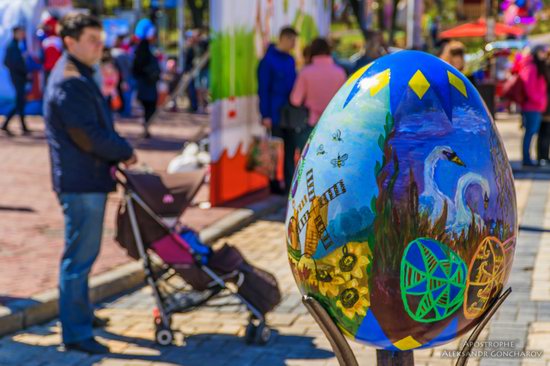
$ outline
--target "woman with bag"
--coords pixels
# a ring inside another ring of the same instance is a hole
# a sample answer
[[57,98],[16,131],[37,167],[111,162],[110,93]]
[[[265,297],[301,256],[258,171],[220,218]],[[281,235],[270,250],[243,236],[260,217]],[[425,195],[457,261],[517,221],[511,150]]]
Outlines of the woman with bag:
[[317,123],[328,104],[346,80],[346,74],[344,70],[335,63],[331,55],[331,49],[327,41],[321,38],[317,38],[311,43],[310,50],[311,64],[304,67],[297,76],[297,79],[290,96],[290,103],[296,107],[300,107],[308,112],[301,115],[306,119],[302,126],[298,126],[292,140],[293,144],[288,148],[285,147],[285,159],[287,159],[287,150],[289,151],[288,158],[292,160],[292,170],[294,170],[294,154],[296,149],[302,150],[313,128]]
[[298,75],[297,79],[290,96],[291,105],[298,106],[304,105],[309,111],[308,125],[309,127],[304,134],[308,136],[313,127],[316,125],[322,114],[330,101],[346,80],[346,73],[340,66],[336,65],[331,55],[331,50],[327,40],[320,38],[316,38],[312,43],[310,47],[311,59],[311,64],[303,68]]
[[535,134],[538,133],[541,125],[542,113],[546,110],[547,104],[547,91],[546,68],[547,48],[540,45],[534,47],[529,54],[522,58],[521,63],[521,68],[519,74],[525,93],[525,100],[521,103],[522,119],[525,130],[523,141],[523,166],[536,166],[537,164],[531,160],[530,153],[531,142]]

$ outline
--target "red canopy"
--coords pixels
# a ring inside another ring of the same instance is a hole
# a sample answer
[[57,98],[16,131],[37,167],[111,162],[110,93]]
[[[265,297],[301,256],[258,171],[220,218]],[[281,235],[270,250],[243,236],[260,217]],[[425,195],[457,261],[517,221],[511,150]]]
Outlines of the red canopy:
[[[487,25],[485,19],[481,19],[475,22],[463,24],[447,30],[440,34],[440,38],[453,38],[476,37],[485,37],[487,33]],[[509,26],[505,24],[501,23],[495,23],[495,36],[503,36],[510,35],[519,36],[523,34],[524,30],[517,26]]]

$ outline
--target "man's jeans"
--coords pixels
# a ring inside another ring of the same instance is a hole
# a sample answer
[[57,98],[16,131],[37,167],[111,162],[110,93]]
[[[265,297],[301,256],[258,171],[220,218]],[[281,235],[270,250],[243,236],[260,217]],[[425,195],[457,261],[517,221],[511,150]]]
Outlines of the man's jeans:
[[542,117],[542,113],[538,112],[522,112],[523,125],[525,129],[525,135],[524,133],[522,152],[523,150],[523,164],[533,164],[530,155],[530,150],[531,142],[533,138],[539,131],[541,124]]
[[107,193],[61,193],[58,197],[63,210],[65,225],[65,246],[60,268],[59,289],[60,293],[59,302],[60,318],[62,326],[62,337],[64,343],[72,343],[81,341],[92,337],[93,307],[89,300],[88,287],[88,276],[91,268],[99,252],[102,234]]

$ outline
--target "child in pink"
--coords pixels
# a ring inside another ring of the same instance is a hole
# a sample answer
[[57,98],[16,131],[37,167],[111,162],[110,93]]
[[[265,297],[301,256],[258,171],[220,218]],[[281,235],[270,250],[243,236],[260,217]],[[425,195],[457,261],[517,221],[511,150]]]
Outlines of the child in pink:
[[108,105],[111,110],[114,109],[112,105],[118,96],[117,88],[120,78],[119,71],[118,71],[110,54],[110,51],[106,50],[103,58],[101,64],[101,75],[102,83],[101,87],[102,93],[106,99]]

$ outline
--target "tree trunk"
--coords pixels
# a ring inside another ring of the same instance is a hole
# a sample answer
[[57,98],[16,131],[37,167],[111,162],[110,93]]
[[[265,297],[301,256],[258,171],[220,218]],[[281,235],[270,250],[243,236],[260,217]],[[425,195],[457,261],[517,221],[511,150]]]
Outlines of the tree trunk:
[[[203,25],[204,12],[205,12],[208,2],[207,0],[186,0],[189,5],[191,11],[193,26],[195,28],[201,28]],[[202,3],[200,5],[200,7],[198,3]]]
[[97,16],[100,16],[104,14],[104,6],[103,1],[100,0],[95,2],[95,11]]
[[353,12],[358,24],[365,39],[366,41],[368,37],[368,31],[364,26],[362,10],[361,1],[359,0],[348,0]]
[[378,13],[378,26],[382,33],[385,28],[384,20],[385,4],[385,0],[379,0]]
[[397,26],[396,22],[399,0],[391,0],[393,1],[392,5],[391,24],[390,32],[389,36],[389,40],[388,42],[390,46],[394,46],[394,39]]

